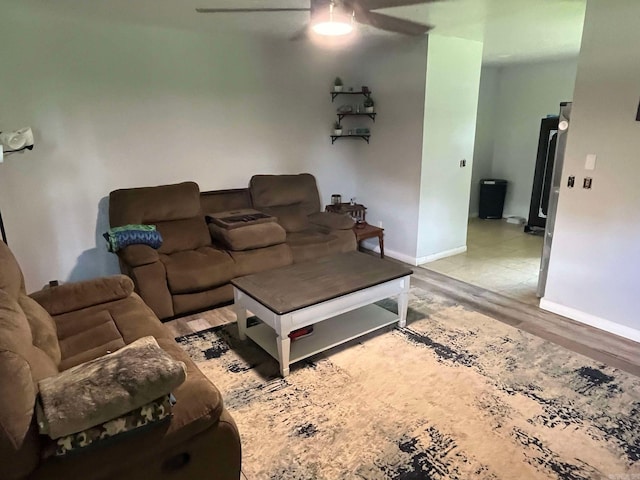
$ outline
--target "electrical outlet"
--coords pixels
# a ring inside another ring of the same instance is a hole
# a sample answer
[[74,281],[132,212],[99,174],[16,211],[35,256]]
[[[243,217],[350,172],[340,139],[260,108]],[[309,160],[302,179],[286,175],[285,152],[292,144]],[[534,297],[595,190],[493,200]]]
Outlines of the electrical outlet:
[[460,168],[466,167],[466,159],[461,159],[459,165],[460,163]]
[[583,188],[586,189],[591,189],[592,187],[592,178],[590,177],[585,177],[583,183]]
[[567,187],[569,188],[573,188],[575,184],[575,177],[576,176],[572,175],[568,177]]

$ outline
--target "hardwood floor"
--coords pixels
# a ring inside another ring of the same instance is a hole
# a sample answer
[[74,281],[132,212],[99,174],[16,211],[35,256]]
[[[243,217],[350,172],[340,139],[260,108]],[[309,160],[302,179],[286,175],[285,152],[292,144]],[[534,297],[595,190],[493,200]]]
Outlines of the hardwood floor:
[[[445,294],[467,307],[515,327],[598,361],[631,373],[640,377],[640,344],[595,328],[543,310],[538,307],[447,276],[433,271],[418,267],[411,267],[414,271],[411,281],[413,285],[426,290],[434,290]],[[177,337],[235,321],[235,315],[230,305],[205,312],[184,317],[164,323]]]
[[522,302],[477,286],[466,283],[439,273],[415,267],[411,284],[427,290],[436,290],[444,293],[470,308],[544,339],[596,360],[636,375],[640,377],[640,344],[635,342],[552,313],[541,309],[537,306]]

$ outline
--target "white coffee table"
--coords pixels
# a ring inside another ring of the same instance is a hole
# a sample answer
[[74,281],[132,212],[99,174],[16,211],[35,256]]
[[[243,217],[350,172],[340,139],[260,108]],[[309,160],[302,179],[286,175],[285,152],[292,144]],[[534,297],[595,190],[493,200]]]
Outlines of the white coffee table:
[[[242,277],[232,280],[234,291],[234,308],[237,318],[240,339],[250,338],[279,362],[281,376],[287,376],[291,364],[385,326],[398,322],[401,327],[405,327],[411,270],[395,263],[358,252],[350,252]],[[292,342],[288,336],[292,331],[309,325],[314,325],[313,335]],[[398,315],[373,303],[394,296],[398,296]],[[257,325],[247,328],[247,309],[262,321]]]

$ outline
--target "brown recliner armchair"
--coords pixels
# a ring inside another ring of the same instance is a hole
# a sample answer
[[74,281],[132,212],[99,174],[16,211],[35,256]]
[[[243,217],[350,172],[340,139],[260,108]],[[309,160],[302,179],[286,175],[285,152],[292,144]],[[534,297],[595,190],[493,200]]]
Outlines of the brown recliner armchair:
[[251,178],[249,188],[254,208],[274,216],[287,232],[286,243],[292,251],[294,263],[302,262],[328,255],[356,250],[357,246],[355,235],[352,229],[354,222],[349,216],[321,211],[321,204],[315,177],[307,173],[291,175],[256,175]]
[[[153,313],[133,291],[132,281],[123,275],[57,286],[27,295],[20,267],[6,245],[0,241],[0,479],[52,479],[56,478],[109,479],[177,479],[210,478],[230,480],[239,478],[241,457],[240,440],[235,424],[223,405],[219,391],[198,369]],[[154,336],[161,347],[177,360],[183,361],[187,367],[187,380],[173,392],[177,400],[171,421],[128,436],[113,438],[111,443],[63,457],[43,457],[53,441],[47,437],[39,434],[36,422],[35,405],[39,381],[79,364],[106,354],[149,334]]]
[[166,319],[179,315],[205,309],[229,301],[234,297],[229,281],[235,277],[292,263],[291,253],[284,243],[251,250],[233,252],[213,243],[201,206],[199,186],[192,181],[178,184],[117,190],[110,193],[109,201],[109,215],[111,227],[133,224],[154,224],[164,240],[158,251],[146,245],[130,245],[117,252],[120,261],[121,271],[133,279],[138,293],[160,319]]
[[111,193],[109,199],[109,217],[111,227],[133,224],[154,224],[164,240],[158,251],[146,245],[131,245],[117,251],[122,271],[134,280],[138,292],[159,318],[164,319],[226,301],[232,294],[228,282],[234,276],[233,261],[227,252],[214,247],[200,205],[200,193],[198,185],[192,181],[173,185],[116,190]]

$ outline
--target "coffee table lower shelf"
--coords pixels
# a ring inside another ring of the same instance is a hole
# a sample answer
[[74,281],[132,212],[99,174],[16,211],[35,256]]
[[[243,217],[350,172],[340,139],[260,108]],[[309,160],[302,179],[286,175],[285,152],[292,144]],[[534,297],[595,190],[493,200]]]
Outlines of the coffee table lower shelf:
[[[381,328],[399,321],[399,315],[374,304],[370,304],[333,317],[314,324],[314,331],[312,335],[291,342],[289,364],[293,363]],[[247,328],[246,335],[250,338],[274,358],[279,360],[276,340],[277,336],[275,331],[264,323]]]

